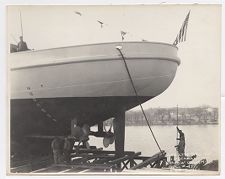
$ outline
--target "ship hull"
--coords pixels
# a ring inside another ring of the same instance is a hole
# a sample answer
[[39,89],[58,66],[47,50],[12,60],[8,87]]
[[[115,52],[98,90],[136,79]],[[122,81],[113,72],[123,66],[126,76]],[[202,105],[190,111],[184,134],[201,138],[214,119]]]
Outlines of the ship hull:
[[178,57],[176,56],[177,48],[171,45],[154,43],[108,43],[110,44],[84,46],[78,47],[70,47],[62,49],[43,50],[41,51],[15,53],[10,55],[11,67],[10,77],[11,85],[11,99],[51,98],[66,97],[91,97],[114,96],[136,96],[133,89],[122,58],[116,48],[117,44],[123,46],[122,52],[125,58],[136,89],[139,96],[156,96],[164,91],[171,83],[175,75],[179,61]]
[[127,64],[141,103],[145,102],[150,99],[160,94],[167,89],[173,80],[180,61],[177,55],[177,48],[171,45],[162,43],[140,42],[128,42],[126,43],[114,43],[98,44],[60,48],[54,49],[34,51],[14,53],[9,55],[10,65],[10,117],[11,121],[10,126],[11,141],[16,141],[16,143],[24,143],[24,140],[33,135],[47,136],[62,135],[70,135],[70,123],[73,118],[77,118],[80,125],[86,124],[92,126],[113,117],[120,111],[126,111],[140,104],[137,99],[122,58],[115,46],[122,46],[122,52],[125,58]]
[[[136,97],[129,97],[131,96],[123,97],[112,97],[96,97],[74,98],[51,98],[39,99],[35,102],[30,99],[23,99],[11,100],[11,138],[21,138],[24,136],[29,136],[33,134],[40,135],[70,135],[70,122],[72,118],[77,118],[80,126],[84,124],[88,124],[91,126],[98,124],[105,120],[115,116],[121,109],[125,111],[137,105],[137,101]],[[141,102],[147,101],[152,98],[148,96],[139,98]],[[37,103],[41,105],[41,107],[37,107]],[[49,113],[53,117],[47,117]]]

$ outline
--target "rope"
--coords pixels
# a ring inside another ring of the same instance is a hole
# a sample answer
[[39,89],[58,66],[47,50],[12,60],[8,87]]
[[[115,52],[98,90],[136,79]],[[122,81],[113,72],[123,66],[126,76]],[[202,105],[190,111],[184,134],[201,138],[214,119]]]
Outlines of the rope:
[[[179,143],[178,140],[179,135],[178,137],[178,132],[176,128],[177,134],[176,143],[178,148]],[[177,122],[176,126],[178,129],[178,104],[177,107]],[[177,153],[176,151],[177,156],[176,154],[177,161],[179,157],[179,153],[176,147]]]
[[126,70],[130,79],[131,83],[135,93],[136,97],[136,99],[138,103],[141,108],[143,114],[149,128],[155,142],[156,142],[157,146],[159,149],[161,153],[163,153],[155,136],[152,129],[151,128],[150,124],[145,113],[141,103],[136,89],[134,85],[134,83],[132,79],[131,75],[129,71],[129,69],[126,62],[125,58],[122,53],[120,49],[118,47],[117,49],[119,52],[124,62]]

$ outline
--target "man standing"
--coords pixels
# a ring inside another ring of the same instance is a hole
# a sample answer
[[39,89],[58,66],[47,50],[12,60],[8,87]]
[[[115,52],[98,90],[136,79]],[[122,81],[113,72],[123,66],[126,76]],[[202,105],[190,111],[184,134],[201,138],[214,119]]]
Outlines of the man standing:
[[23,51],[29,50],[28,49],[26,42],[23,41],[23,36],[20,36],[20,41],[17,46],[17,50],[18,52]]
[[57,164],[61,163],[60,162],[60,151],[61,153],[60,146],[60,139],[57,137],[55,137],[51,144],[51,145],[53,152],[54,163]]
[[177,130],[179,134],[179,138],[176,139],[179,140],[179,144],[176,146],[174,147],[176,147],[178,152],[180,156],[185,156],[185,136],[183,132],[182,133],[182,129],[181,131],[177,126]]
[[71,146],[71,144],[68,138],[66,137],[64,141],[63,153],[66,163],[69,163],[70,161]]

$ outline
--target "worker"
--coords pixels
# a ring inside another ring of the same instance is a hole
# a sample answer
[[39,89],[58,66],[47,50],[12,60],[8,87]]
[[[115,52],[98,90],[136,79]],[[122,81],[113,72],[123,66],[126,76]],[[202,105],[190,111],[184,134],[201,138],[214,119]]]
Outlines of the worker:
[[90,130],[89,125],[88,127],[85,123],[85,125],[83,125],[81,129],[79,138],[77,138],[78,144],[77,146],[77,150],[79,150],[79,147],[81,144],[82,143],[84,147],[87,147],[85,148],[90,149],[90,145],[88,141],[89,141],[89,136]]
[[67,163],[71,162],[70,161],[71,148],[71,144],[68,138],[69,137],[65,137],[64,142],[63,153],[66,164]]
[[[71,122],[71,137],[72,135],[75,139],[75,142],[78,142],[77,149],[78,151],[81,144],[82,143],[84,144],[82,145],[89,149],[90,147],[89,143],[88,143],[90,131],[90,127],[86,124],[82,125],[82,128],[81,126],[80,128],[81,125],[78,124],[78,121],[75,117]],[[75,146],[75,143],[74,144]]]
[[53,151],[53,155],[54,161],[55,164],[59,164],[60,163],[61,155],[60,143],[60,139],[57,137],[55,137],[51,144],[51,147]]
[[177,130],[179,134],[179,138],[176,139],[179,140],[179,144],[176,146],[174,147],[176,147],[179,154],[179,156],[184,157],[185,155],[185,136],[183,132],[182,133],[182,129],[181,131],[177,126]]
[[29,50],[25,41],[23,41],[23,36],[20,36],[20,41],[17,46],[17,50],[18,52],[23,51]]
[[73,118],[75,119],[71,120],[71,134],[74,138],[75,136],[75,140],[79,140],[79,139],[82,135],[82,128],[78,125],[78,121],[77,118]]

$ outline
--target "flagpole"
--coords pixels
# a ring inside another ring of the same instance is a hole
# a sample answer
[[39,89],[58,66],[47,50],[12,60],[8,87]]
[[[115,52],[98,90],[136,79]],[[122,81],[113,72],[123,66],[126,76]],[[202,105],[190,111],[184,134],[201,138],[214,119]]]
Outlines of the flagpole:
[[[177,144],[177,150],[178,148],[178,143],[179,145],[178,140],[178,130],[176,128],[177,132],[176,142]],[[177,122],[176,126],[178,129],[178,103],[177,106]],[[177,151],[177,161],[178,159],[178,155],[179,157],[178,149]]]
[[23,31],[22,20],[21,11],[20,13],[20,19],[21,31],[21,35],[23,38]]
[[[188,24],[188,20],[187,19],[185,30],[184,40],[186,41],[186,37]],[[190,10],[189,9],[188,18],[189,19],[190,14]]]
[[177,106],[177,128],[178,126],[178,104]]
[[189,11],[184,21],[185,22],[183,22],[178,34],[177,35],[175,41],[174,40],[173,45],[177,45],[177,44],[186,40],[187,27],[189,19],[190,11]]

